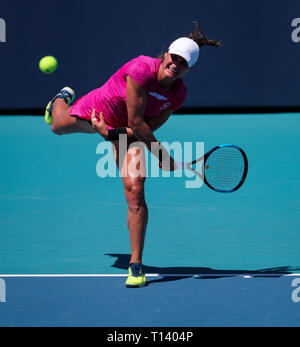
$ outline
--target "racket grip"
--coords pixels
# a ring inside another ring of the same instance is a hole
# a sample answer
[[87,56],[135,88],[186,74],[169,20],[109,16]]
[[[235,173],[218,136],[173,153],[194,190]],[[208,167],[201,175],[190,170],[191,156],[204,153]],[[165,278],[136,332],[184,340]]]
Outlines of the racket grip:
[[182,162],[175,162],[177,169],[182,169],[186,168],[186,163]]

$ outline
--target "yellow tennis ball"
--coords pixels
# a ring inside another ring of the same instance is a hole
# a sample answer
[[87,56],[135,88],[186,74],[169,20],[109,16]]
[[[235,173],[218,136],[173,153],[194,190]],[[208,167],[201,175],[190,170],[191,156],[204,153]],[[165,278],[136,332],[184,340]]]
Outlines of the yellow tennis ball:
[[51,56],[45,56],[40,60],[39,65],[40,70],[44,73],[49,74],[53,73],[57,68],[58,63],[55,57]]

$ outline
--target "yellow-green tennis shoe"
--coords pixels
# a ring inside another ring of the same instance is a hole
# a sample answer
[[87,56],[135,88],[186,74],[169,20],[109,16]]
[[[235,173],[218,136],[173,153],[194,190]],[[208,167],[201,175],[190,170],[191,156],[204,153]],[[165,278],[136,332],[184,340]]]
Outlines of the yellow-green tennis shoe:
[[45,120],[47,124],[51,125],[52,123],[52,118],[51,114],[52,110],[50,107],[52,103],[52,101],[50,101],[47,105],[45,112]]
[[52,123],[52,113],[53,105],[54,101],[58,98],[62,98],[64,99],[66,103],[70,105],[74,100],[75,98],[75,93],[73,89],[69,87],[64,87],[47,105],[45,112],[45,120],[47,124],[51,125]]
[[138,263],[131,263],[128,269],[129,273],[128,277],[126,281],[126,287],[129,288],[137,288],[144,287],[146,284],[146,279],[142,265]]

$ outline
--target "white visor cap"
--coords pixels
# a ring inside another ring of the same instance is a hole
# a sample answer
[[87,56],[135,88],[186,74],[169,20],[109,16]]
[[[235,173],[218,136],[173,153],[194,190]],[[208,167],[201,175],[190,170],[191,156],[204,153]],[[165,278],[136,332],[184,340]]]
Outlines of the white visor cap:
[[171,44],[168,51],[171,54],[175,54],[180,56],[186,60],[188,64],[189,68],[190,68],[197,62],[199,55],[199,47],[197,43],[193,40],[189,38],[185,37],[181,37],[173,42]]

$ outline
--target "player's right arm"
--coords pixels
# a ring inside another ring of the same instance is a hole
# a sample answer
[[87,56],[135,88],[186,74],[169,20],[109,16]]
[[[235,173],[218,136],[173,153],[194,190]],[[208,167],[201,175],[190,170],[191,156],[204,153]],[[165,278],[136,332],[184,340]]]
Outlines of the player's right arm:
[[173,159],[169,156],[168,152],[162,147],[154,135],[151,129],[144,119],[144,115],[147,99],[147,92],[136,82],[129,76],[127,76],[127,81],[126,96],[128,116],[128,125],[132,130],[137,139],[144,143],[151,152],[160,160],[158,148],[162,149],[162,156],[166,161],[170,160],[170,171],[174,170],[174,163]]

